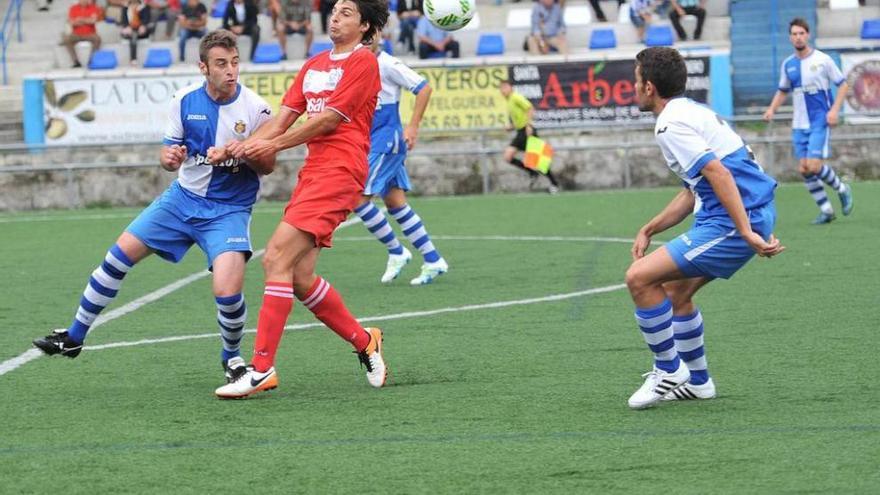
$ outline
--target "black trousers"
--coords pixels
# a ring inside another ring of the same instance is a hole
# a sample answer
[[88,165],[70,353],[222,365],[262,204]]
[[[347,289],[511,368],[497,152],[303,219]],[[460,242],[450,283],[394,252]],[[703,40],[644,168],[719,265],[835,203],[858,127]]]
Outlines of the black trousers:
[[[701,37],[703,27],[706,16],[706,10],[697,6],[685,7],[683,9],[687,15],[693,15],[697,17],[697,23],[694,35],[694,40],[699,40]],[[682,26],[680,20],[680,16],[674,8],[670,12],[670,19],[673,26],[677,33],[680,40],[686,40],[687,36],[685,31]]]

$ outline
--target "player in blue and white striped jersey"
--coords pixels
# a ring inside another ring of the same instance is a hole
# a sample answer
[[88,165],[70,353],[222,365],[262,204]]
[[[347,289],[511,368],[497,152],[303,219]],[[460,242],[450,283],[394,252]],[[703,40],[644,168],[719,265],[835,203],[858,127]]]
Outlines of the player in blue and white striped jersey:
[[[396,279],[404,267],[412,258],[410,251],[401,245],[384,215],[370,200],[375,194],[382,198],[389,212],[398,223],[409,240],[421,253],[424,261],[419,275],[411,280],[411,285],[422,285],[430,283],[438,276],[448,271],[448,264],[435,247],[419,215],[408,205],[405,192],[410,190],[411,186],[405,164],[407,151],[415,145],[421,120],[430,99],[432,90],[425,79],[398,59],[381,50],[378,41],[374,41],[373,50],[377,54],[382,88],[379,94],[379,105],[374,115],[371,131],[371,147],[369,155],[369,173],[364,192],[364,202],[354,210],[367,228],[388,249],[388,259],[381,283],[388,283]],[[400,94],[403,88],[417,96],[410,121],[404,128],[399,115]]]
[[102,310],[115,298],[126,275],[139,261],[154,253],[169,261],[179,262],[194,243],[207,255],[208,268],[213,271],[213,287],[222,342],[221,360],[228,380],[245,371],[245,363],[238,353],[247,312],[242,290],[246,261],[252,254],[249,229],[252,207],[258,196],[261,175],[272,173],[275,157],[246,161],[231,159],[219,162],[213,158],[224,155],[223,146],[230,141],[245,139],[271,117],[270,107],[261,97],[238,83],[239,59],[236,37],[230,31],[218,30],[201,39],[199,67],[207,82],[183,88],[174,94],[159,162],[165,170],[178,172],[178,178],[126,228],[92,274],[81,298],[79,307],[70,326],[34,341],[34,345],[50,355],[60,354],[72,358],[78,355],[89,330]]
[[[756,254],[771,257],[785,250],[772,234],[775,222],[774,192],[777,182],[762,170],[741,138],[711,110],[684,97],[687,79],[685,61],[673,48],[654,47],[643,50],[636,56],[635,91],[640,109],[656,114],[655,136],[669,167],[686,186],[663,210],[639,230],[632,248],[633,262],[626,274],[626,282],[636,307],[635,316],[647,344],[654,355],[654,366],[644,383],[629,399],[629,407],[636,409],[647,408],[663,399],[708,399],[715,397],[715,386],[709,375],[704,351],[702,315],[691,299],[699,289],[716,278],[729,278]],[[649,254],[647,250],[653,236],[682,222],[692,211],[696,220],[689,231]]]
[[[848,91],[848,86],[843,75],[830,56],[809,46],[809,24],[801,18],[794,18],[789,25],[790,40],[796,51],[783,62],[778,90],[764,115],[765,120],[770,120],[779,106],[784,102],[788,93],[792,93],[793,109],[792,135],[794,156],[799,160],[799,169],[807,187],[821,211],[812,223],[823,224],[831,222],[835,217],[832,206],[820,181],[823,181],[838,193],[844,215],[849,215],[853,208],[853,199],[850,186],[842,182],[832,167],[824,162],[829,156],[830,127],[837,125],[839,111]],[[831,85],[838,86],[836,98],[832,98]]]

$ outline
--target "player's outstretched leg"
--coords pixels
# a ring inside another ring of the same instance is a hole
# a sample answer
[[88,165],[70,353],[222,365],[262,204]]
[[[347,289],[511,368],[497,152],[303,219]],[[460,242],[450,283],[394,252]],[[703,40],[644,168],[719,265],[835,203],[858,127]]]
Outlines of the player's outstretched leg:
[[831,166],[827,164],[823,164],[817,176],[838,193],[841,204],[842,213],[847,216],[852,212],[853,206],[853,200],[851,187],[842,181]]
[[33,344],[48,355],[60,355],[72,358],[78,357],[82,349],[82,345],[89,330],[98,316],[103,310],[116,296],[124,278],[134,264],[116,243],[107,253],[101,265],[93,271],[82,295],[77,312],[69,328],[57,330],[45,337],[34,340]]
[[388,283],[396,279],[402,270],[412,258],[411,252],[401,245],[384,215],[370,200],[355,208],[355,212],[370,232],[381,242],[385,245],[388,251],[388,258],[385,271],[380,279],[381,283]]
[[806,188],[813,198],[820,210],[819,215],[811,222],[816,225],[829,223],[835,219],[833,209],[822,184],[817,176],[811,173],[804,173],[803,177]]
[[419,276],[411,280],[411,285],[423,285],[431,283],[436,278],[449,270],[448,264],[435,247],[420,217],[408,204],[404,203],[401,207],[387,210],[400,225],[403,232],[414,247],[418,249],[424,260]]

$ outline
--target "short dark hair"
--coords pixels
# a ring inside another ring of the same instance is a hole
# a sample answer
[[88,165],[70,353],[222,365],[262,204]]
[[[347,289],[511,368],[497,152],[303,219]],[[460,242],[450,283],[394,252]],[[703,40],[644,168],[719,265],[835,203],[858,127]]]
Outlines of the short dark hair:
[[223,29],[218,29],[208,34],[201,39],[199,49],[199,54],[201,62],[208,64],[208,53],[211,48],[220,47],[232,50],[233,49],[238,53],[237,40],[237,36],[230,31]]
[[789,33],[791,32],[791,28],[795,26],[801,27],[808,33],[810,32],[810,28],[809,23],[804,19],[799,17],[791,20],[789,24]]
[[371,27],[363,34],[361,42],[364,44],[372,43],[373,36],[380,36],[388,20],[389,14],[389,9],[387,0],[348,0],[356,5],[360,14],[362,23],[366,21]]
[[636,56],[640,76],[643,81],[650,81],[655,87],[660,97],[665,98],[670,98],[682,95],[685,91],[687,80],[687,69],[684,59],[677,50],[667,47],[652,47],[641,50]]

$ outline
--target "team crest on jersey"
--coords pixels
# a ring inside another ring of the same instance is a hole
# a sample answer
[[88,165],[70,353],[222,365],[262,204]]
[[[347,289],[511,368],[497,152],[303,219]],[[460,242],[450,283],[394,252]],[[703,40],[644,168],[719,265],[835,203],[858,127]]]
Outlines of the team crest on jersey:
[[237,120],[234,125],[234,132],[237,134],[242,135],[245,133],[246,129],[246,125],[244,121],[242,120]]

